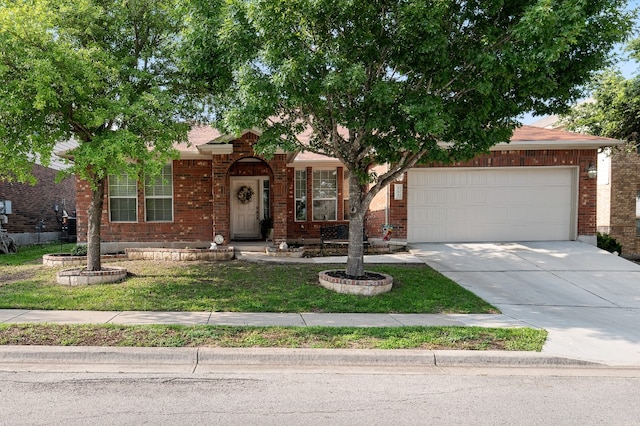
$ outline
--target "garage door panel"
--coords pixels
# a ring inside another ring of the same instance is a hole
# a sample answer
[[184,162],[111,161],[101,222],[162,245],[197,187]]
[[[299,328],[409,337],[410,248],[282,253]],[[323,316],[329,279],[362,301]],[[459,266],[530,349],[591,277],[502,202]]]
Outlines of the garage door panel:
[[412,169],[408,174],[408,240],[441,242],[454,241],[499,241],[564,240],[571,239],[575,221],[574,190],[575,172],[573,168],[537,168],[475,169]]
[[522,191],[516,189],[506,188],[502,188],[502,190],[498,190],[497,186],[486,190],[488,194],[485,198],[486,202],[496,205],[504,206],[519,202],[520,199],[525,199],[523,195]]
[[455,214],[455,211],[451,211],[445,208],[439,208],[434,207],[430,208],[424,208],[424,215],[425,223],[444,223],[448,220],[449,214]]

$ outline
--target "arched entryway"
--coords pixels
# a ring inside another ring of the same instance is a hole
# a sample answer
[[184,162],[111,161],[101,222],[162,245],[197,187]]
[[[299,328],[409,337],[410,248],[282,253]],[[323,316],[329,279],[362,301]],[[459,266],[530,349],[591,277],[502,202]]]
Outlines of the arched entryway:
[[260,225],[261,221],[270,219],[272,215],[272,171],[268,164],[259,158],[249,157],[238,160],[229,168],[230,202],[230,239],[235,240],[254,240],[263,238]]

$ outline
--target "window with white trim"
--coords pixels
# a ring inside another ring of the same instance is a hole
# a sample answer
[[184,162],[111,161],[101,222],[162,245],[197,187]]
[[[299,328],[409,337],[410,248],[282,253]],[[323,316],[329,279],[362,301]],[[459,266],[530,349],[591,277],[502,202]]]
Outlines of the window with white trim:
[[307,183],[306,170],[295,170],[295,221],[307,221]]
[[137,181],[126,174],[121,175],[110,175],[108,180],[109,182],[109,209],[111,222],[137,222]]
[[313,178],[312,183],[313,202],[312,207],[314,221],[320,221],[324,220],[333,221],[337,220],[337,173],[335,169],[333,170],[314,170],[312,174]]
[[153,177],[147,177],[145,180],[145,220],[148,222],[169,222],[173,221],[173,189],[172,168],[171,164],[167,164],[161,171],[160,174]]

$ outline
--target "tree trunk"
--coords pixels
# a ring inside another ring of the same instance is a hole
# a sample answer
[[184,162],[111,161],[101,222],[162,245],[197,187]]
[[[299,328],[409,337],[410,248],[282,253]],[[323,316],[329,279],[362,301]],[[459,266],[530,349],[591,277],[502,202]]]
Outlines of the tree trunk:
[[92,191],[90,205],[88,209],[88,227],[87,240],[88,244],[87,251],[87,270],[92,271],[101,271],[101,242],[100,231],[105,189],[105,179],[103,178],[96,183],[96,187]]
[[364,201],[363,193],[365,189],[357,182],[357,178],[350,179],[349,191],[349,206],[350,210],[349,221],[349,236],[348,255],[346,269],[346,274],[355,277],[359,277],[364,275],[364,248],[363,241],[364,219],[369,203]]

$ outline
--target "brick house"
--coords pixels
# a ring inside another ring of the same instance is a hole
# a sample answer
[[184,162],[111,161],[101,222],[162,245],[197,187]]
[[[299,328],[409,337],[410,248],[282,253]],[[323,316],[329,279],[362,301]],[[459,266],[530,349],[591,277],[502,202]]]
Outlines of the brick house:
[[635,258],[640,257],[640,154],[635,147],[625,145],[620,147],[608,148],[598,154],[598,200],[597,231],[609,234],[622,244],[622,252],[625,257]]
[[[12,213],[8,216],[8,222],[2,225],[19,245],[48,241],[57,241],[60,237],[62,211],[64,207],[70,216],[75,209],[76,197],[75,179],[72,175],[56,183],[58,172],[67,166],[54,155],[47,168],[37,163],[33,164],[32,172],[38,182],[34,185],[0,181],[0,200],[10,200]],[[56,150],[63,150],[68,149],[73,145],[68,143],[61,143],[56,146]],[[40,228],[40,232],[35,228],[39,224],[44,224],[44,228]],[[54,210],[55,204],[59,206],[57,216]]]
[[[640,152],[637,147],[628,145],[621,141],[618,142],[598,151],[597,170],[597,212],[596,219],[597,231],[609,234],[622,244],[623,256],[633,258],[640,258]],[[550,116],[535,122],[531,125],[547,129],[562,129],[562,125],[557,116]]]
[[[225,242],[260,239],[260,220],[272,218],[274,241],[318,240],[321,225],[348,223],[348,172],[337,160],[316,154],[277,152],[270,161],[255,155],[252,148],[260,136],[259,130],[249,130],[237,138],[220,134],[212,128],[202,127],[193,130],[189,135],[190,145],[177,146],[181,157],[165,167],[163,176],[139,184],[126,176],[111,176],[107,185],[101,231],[104,250],[119,250],[126,246],[208,247],[215,235],[221,235]],[[415,242],[571,240],[584,239],[595,244],[596,222],[596,180],[588,177],[587,168],[596,162],[598,149],[618,142],[613,140],[561,131],[525,126],[515,131],[510,144],[498,144],[487,154],[478,156],[471,161],[450,165],[429,164],[411,169],[375,197],[365,221],[366,234],[371,237],[381,237],[383,224],[392,224],[394,238]],[[86,242],[86,211],[91,197],[87,182],[77,181],[78,239]]]

